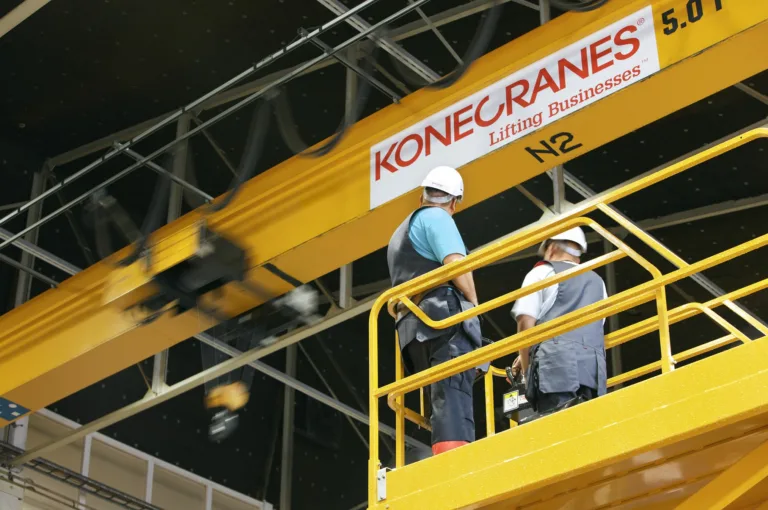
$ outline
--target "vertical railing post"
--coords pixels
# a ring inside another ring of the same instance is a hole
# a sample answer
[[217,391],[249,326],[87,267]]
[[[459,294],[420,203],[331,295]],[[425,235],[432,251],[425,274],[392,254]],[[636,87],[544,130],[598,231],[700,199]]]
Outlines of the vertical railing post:
[[[403,467],[405,463],[405,399],[403,395],[396,398],[396,420],[395,424],[396,432],[395,444],[396,456],[396,461],[395,468]],[[396,381],[400,381],[404,376],[404,370],[402,356],[400,349],[398,333],[396,331],[395,336],[395,365]]]
[[378,390],[378,315],[381,311],[381,307],[377,301],[374,306],[369,317],[369,412],[370,416],[369,433],[369,465],[368,498],[370,505],[377,501],[377,473],[379,469],[379,400],[375,395]]
[[485,400],[486,420],[487,438],[495,434],[495,420],[493,404],[493,400],[494,396],[493,391],[493,368],[490,366],[484,377],[485,389]]
[[661,287],[656,291],[657,311],[659,322],[659,333],[661,352],[661,359],[662,373],[666,373],[674,370],[674,361],[671,352],[671,346],[669,328],[669,322],[666,295],[665,287]]
[[[606,278],[605,282],[607,295],[610,297],[618,292],[617,283],[615,262],[605,266]],[[623,372],[621,353],[621,346],[619,345],[610,349],[610,356],[613,376],[617,376]],[[613,314],[607,318],[608,327],[608,331],[612,333],[619,330],[620,326],[619,318],[618,314]],[[604,253],[610,253],[614,247],[608,240],[603,240]],[[617,385],[616,389],[620,389],[622,385]]]

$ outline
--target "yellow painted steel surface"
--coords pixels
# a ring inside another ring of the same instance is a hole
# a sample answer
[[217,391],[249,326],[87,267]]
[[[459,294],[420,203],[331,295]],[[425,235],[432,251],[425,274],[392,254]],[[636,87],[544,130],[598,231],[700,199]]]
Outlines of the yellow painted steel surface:
[[[768,502],[762,481],[768,475],[764,453],[768,446],[749,452],[768,439],[768,342],[763,325],[756,328],[764,337],[753,341],[714,310],[717,306],[735,307],[732,301],[768,288],[768,278],[704,303],[692,303],[667,311],[665,286],[768,245],[768,233],[694,263],[687,263],[610,208],[608,204],[757,139],[768,138],[768,125],[735,137],[649,175],[595,197],[546,222],[538,223],[464,258],[383,293],[374,303],[369,320],[370,427],[369,507],[378,509],[455,508],[550,508],[655,507],[680,498],[706,484],[703,494],[691,499],[686,508],[722,508],[744,497]],[[386,496],[381,497],[378,433],[378,399],[384,397],[395,410],[398,448],[406,418],[418,423],[422,417],[402,407],[404,395],[456,374],[507,355],[655,298],[659,315],[606,335],[606,349],[658,330],[662,360],[610,379],[610,387],[661,369],[662,376],[495,435],[492,378],[504,374],[495,368],[486,375],[487,438],[407,467],[399,456],[394,470],[386,474]],[[649,272],[651,280],[558,318],[405,378],[399,369],[394,382],[380,387],[378,365],[378,319],[382,310],[401,303],[432,328],[443,329],[512,302],[539,289],[620,259],[624,254]],[[576,225],[588,225],[618,249],[523,289],[515,290],[444,320],[432,321],[409,298],[531,246]],[[728,335],[680,353],[672,354],[668,325],[691,317],[703,313]],[[582,215],[601,210],[679,269],[664,274],[609,231]],[[676,371],[675,363],[696,357],[739,340],[741,347]],[[736,314],[752,326],[756,321],[744,313]],[[757,356],[746,364],[744,357]],[[756,416],[758,421],[742,423]]]
[[[614,0],[595,12],[565,15],[478,60],[463,79],[447,90],[418,92],[358,123],[334,152],[321,159],[292,158],[248,182],[230,207],[207,218],[210,227],[246,248],[252,269],[248,277],[278,295],[291,287],[259,266],[269,261],[302,281],[309,281],[384,246],[395,226],[415,204],[416,194],[410,190],[375,208],[371,208],[371,147],[527,67],[622,20],[632,18],[623,35],[626,49],[634,29],[653,23],[655,52],[659,71],[462,166],[467,192],[464,206],[470,206],[523,181],[765,69],[768,40],[768,2],[749,0],[702,0],[700,9],[688,13],[686,0]],[[191,311],[175,317],[165,316],[148,325],[138,326],[137,317],[122,311],[153,291],[144,272],[133,268],[119,274],[102,262],[0,318],[0,396],[34,411],[211,326],[210,320]],[[187,253],[203,213],[197,210],[155,233],[152,239],[154,246],[153,271],[179,261],[178,252]],[[234,286],[227,286],[217,304],[224,313],[236,314],[259,303]],[[592,67],[604,68],[608,63],[599,41],[581,51]],[[555,145],[542,164],[528,149],[546,145]],[[696,20],[682,27],[684,15]]]
[[[370,507],[380,509],[532,508],[537,509],[657,508],[666,501],[679,502],[768,439],[768,340],[762,339],[733,349],[670,373],[621,390],[523,426],[513,428],[472,444],[387,473],[387,499]],[[766,491],[755,496],[768,499]]]

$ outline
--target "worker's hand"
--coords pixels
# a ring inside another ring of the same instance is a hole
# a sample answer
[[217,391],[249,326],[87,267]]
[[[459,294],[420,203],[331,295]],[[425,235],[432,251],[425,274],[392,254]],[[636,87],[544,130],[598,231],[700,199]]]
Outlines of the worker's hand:
[[520,356],[518,356],[513,363],[511,369],[513,374],[517,379],[517,377],[520,373],[522,370],[522,360]]

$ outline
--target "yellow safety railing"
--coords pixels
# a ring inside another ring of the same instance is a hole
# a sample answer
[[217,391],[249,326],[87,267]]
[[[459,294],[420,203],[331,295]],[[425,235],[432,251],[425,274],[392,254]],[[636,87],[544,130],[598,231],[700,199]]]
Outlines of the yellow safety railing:
[[[373,305],[369,319],[370,432],[369,503],[376,504],[377,473],[380,468],[379,454],[378,399],[386,397],[396,416],[396,468],[403,467],[405,456],[405,419],[427,428],[422,401],[421,414],[406,408],[404,403],[405,395],[441,380],[532,346],[545,340],[652,300],[656,302],[657,316],[637,323],[605,336],[607,350],[654,331],[659,333],[661,356],[659,361],[614,377],[607,382],[611,387],[659,370],[663,373],[673,370],[675,363],[703,354],[737,341],[750,342],[749,338],[714,311],[716,307],[724,305],[767,337],[768,328],[735,305],[733,301],[767,288],[768,278],[705,303],[690,303],[668,311],[665,286],[767,245],[768,234],[759,237],[692,264],[686,262],[611,208],[609,204],[756,139],[768,137],[768,127],[763,126],[745,133],[634,181],[591,198],[547,222],[532,225],[509,237],[475,252],[461,260],[447,265],[383,293]],[[572,277],[619,260],[627,256],[651,274],[651,280],[598,302],[405,378],[398,342],[395,337],[396,361],[395,382],[380,387],[378,373],[378,323],[381,310],[386,306],[391,313],[400,302],[427,325],[436,329],[444,329],[513,302],[522,297]],[[510,292],[443,320],[431,320],[410,298],[452,280],[457,276],[488,265],[541,242],[575,226],[589,226],[617,249],[532,285]],[[729,333],[724,337],[675,355],[671,353],[669,325],[703,313]],[[678,268],[665,274],[596,221],[584,216],[596,210],[602,212]],[[486,413],[489,435],[494,434],[492,377],[504,375],[500,369],[492,368],[486,375]]]

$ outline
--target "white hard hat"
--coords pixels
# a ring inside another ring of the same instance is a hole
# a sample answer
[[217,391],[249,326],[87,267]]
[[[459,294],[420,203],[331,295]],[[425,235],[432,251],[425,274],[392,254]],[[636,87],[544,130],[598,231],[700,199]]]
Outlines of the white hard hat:
[[581,249],[580,253],[572,249],[565,251],[568,253],[577,257],[586,252],[588,246],[586,241],[586,237],[583,231],[580,227],[575,227],[564,232],[555,235],[540,245],[539,251],[539,255],[543,256],[547,246],[547,242],[551,240],[555,240],[570,241],[577,244]]
[[[447,166],[438,166],[430,171],[422,182],[422,187],[426,188],[428,187],[442,191],[461,200],[464,193],[463,180],[457,169]],[[435,201],[435,198],[430,198],[430,201]]]

